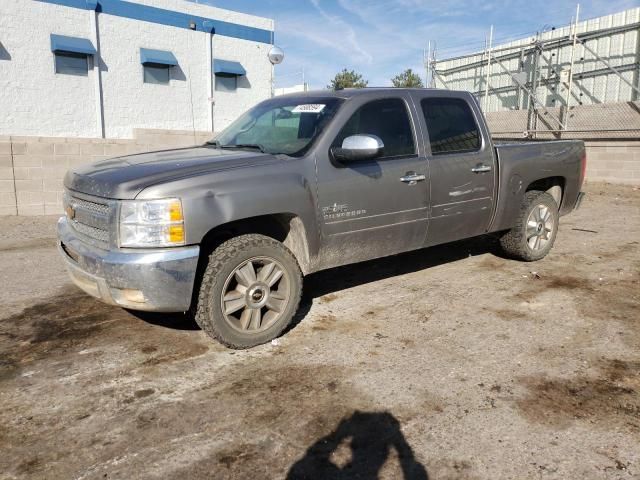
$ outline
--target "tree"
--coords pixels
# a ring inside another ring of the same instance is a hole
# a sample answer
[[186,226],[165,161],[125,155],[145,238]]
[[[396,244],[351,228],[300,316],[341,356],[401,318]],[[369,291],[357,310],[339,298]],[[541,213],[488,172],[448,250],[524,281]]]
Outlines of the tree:
[[391,79],[393,86],[397,88],[421,88],[424,86],[421,77],[410,69],[408,69]]
[[328,89],[335,90],[346,88],[363,88],[368,85],[368,81],[363,79],[362,75],[352,70],[348,70],[345,68],[335,76],[327,87]]

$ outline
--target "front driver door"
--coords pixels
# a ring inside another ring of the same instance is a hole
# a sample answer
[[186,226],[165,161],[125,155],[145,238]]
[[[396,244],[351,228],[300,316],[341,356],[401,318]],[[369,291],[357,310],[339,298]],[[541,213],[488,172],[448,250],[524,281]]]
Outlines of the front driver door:
[[421,247],[424,241],[428,222],[428,190],[429,186],[427,164],[422,151],[422,143],[417,140],[410,103],[407,96],[401,94],[390,98],[372,100],[356,97],[349,101],[337,122],[347,120],[335,127],[331,147],[340,147],[346,137],[357,134],[366,134],[379,136],[384,144],[383,154],[379,158],[339,165],[331,159],[330,148],[324,148],[317,157],[319,218],[323,239],[320,257],[322,266],[327,267],[375,258]]

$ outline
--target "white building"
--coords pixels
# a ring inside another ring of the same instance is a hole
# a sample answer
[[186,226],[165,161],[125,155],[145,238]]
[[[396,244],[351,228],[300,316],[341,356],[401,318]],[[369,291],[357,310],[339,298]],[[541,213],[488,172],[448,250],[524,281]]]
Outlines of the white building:
[[293,93],[297,93],[304,92],[308,91],[308,86],[307,82],[302,84],[298,84],[288,87],[282,87],[274,89],[274,95],[279,96]]
[[133,138],[133,129],[145,129],[208,132],[221,130],[246,109],[271,95],[272,68],[267,56],[273,42],[273,20],[179,0],[0,0],[0,136],[82,137],[114,139]]

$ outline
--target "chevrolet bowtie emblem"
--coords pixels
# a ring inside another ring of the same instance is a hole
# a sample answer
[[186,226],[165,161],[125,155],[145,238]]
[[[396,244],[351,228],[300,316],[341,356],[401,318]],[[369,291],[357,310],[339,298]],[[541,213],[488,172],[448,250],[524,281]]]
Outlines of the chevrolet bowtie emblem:
[[72,205],[70,205],[66,207],[66,214],[68,218],[72,220],[75,218],[76,212]]

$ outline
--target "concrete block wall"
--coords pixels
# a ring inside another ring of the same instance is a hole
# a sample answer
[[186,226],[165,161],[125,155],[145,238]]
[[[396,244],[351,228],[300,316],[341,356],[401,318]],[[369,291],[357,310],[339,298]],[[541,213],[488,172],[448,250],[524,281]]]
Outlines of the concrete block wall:
[[640,140],[632,141],[586,141],[585,144],[587,152],[587,173],[586,177],[588,181],[600,181],[619,184],[636,185],[640,185]]
[[[536,135],[539,140],[570,139],[584,139],[587,152],[587,180],[634,185],[640,185],[640,101],[576,106],[569,110],[569,131],[549,132],[549,125],[553,128],[557,128],[556,123],[543,112],[538,122],[538,129]],[[494,138],[500,140],[522,140],[523,136],[517,133],[526,131],[528,113],[525,109],[512,111],[491,112],[486,115],[488,126]],[[549,110],[558,117],[564,117],[564,112],[558,108]]]
[[212,137],[211,132],[198,132],[159,130],[134,130],[134,139],[67,138],[63,137],[0,136],[0,215],[45,215],[62,213],[63,177],[68,169],[94,161],[125,155],[167,148],[173,148],[201,144]]
[[[68,169],[94,161],[124,155],[162,149],[202,144],[213,136],[208,132],[199,132],[135,129],[133,139],[112,139],[12,136],[0,136],[0,215],[45,215],[62,213],[63,177]],[[605,141],[587,141],[587,181],[601,181],[620,184],[640,185],[640,140],[609,140]]]

